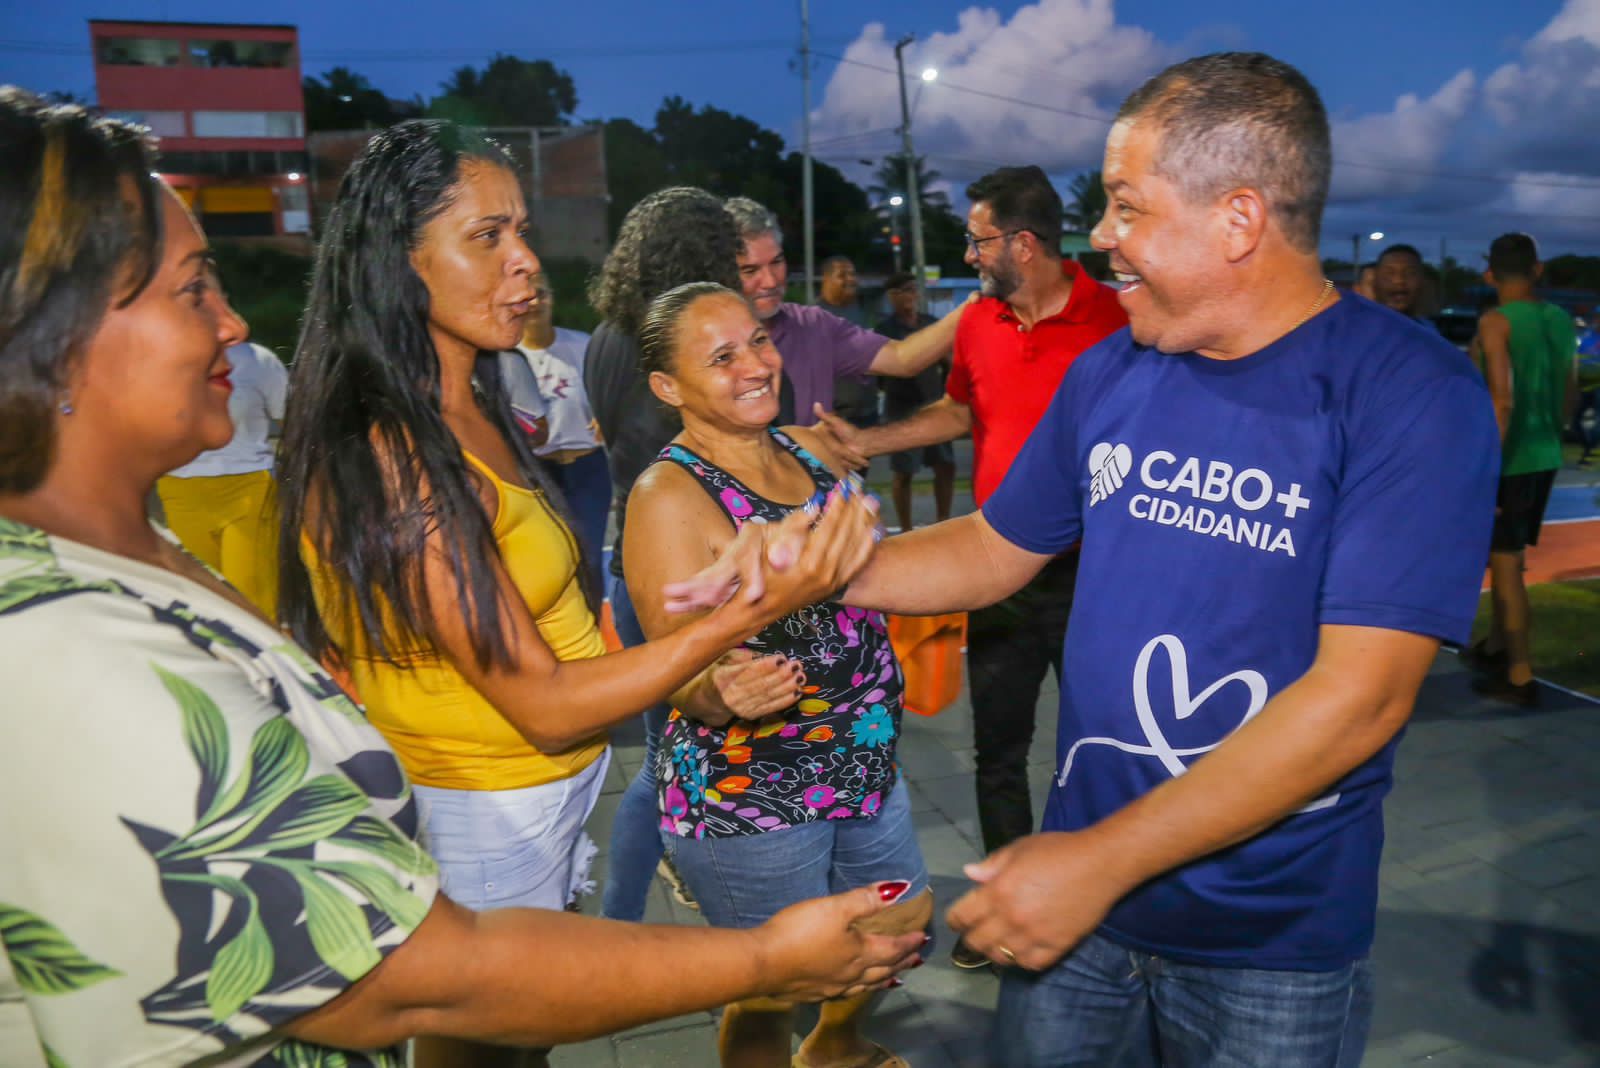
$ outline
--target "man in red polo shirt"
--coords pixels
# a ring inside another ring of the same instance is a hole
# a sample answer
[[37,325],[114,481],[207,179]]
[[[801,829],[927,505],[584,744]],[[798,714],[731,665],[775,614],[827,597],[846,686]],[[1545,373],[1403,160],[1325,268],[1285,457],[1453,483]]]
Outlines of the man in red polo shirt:
[[[1086,275],[1074,262],[1060,258],[1063,203],[1040,167],[1002,167],[968,186],[967,262],[979,272],[982,299],[968,308],[958,325],[946,395],[905,420],[864,430],[819,410],[823,428],[838,440],[850,465],[860,467],[871,456],[953,440],[970,432],[974,442],[974,497],[978,507],[995,491],[1050,402],[1074,358],[1129,322],[1114,291]],[[1047,669],[1054,668],[1059,685],[1063,644],[1077,566],[1076,549],[1063,553],[1017,594],[969,616],[968,667],[974,722],[977,801],[985,851],[990,852],[1034,831],[1026,768],[1039,690]],[[958,967],[986,967],[988,960],[959,942],[951,956]]]

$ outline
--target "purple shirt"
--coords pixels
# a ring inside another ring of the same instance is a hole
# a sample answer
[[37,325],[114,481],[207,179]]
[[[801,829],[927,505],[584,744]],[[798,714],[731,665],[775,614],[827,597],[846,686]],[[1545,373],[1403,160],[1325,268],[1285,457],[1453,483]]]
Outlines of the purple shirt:
[[784,372],[793,384],[795,405],[795,423],[804,427],[814,424],[813,402],[821,403],[825,410],[833,410],[835,379],[865,374],[879,351],[889,340],[882,335],[855,325],[820,307],[785,302],[766,323],[771,339],[783,358]]

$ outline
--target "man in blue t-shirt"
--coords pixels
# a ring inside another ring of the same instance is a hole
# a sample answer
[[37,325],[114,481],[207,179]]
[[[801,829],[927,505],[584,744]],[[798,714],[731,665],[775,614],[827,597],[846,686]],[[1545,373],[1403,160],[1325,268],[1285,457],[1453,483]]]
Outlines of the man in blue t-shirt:
[[1434,333],[1365,301],[1342,299],[1322,275],[1317,249],[1331,160],[1327,117],[1315,90],[1296,70],[1260,54],[1219,54],[1172,66],[1129,97],[1108,137],[1103,173],[1110,206],[1092,236],[1117,271],[1131,325],[1079,356],[1000,488],[978,513],[887,541],[846,594],[852,603],[912,614],[974,609],[1017,591],[1054,555],[1082,538],[1081,568],[1064,654],[1057,771],[1041,829],[966,869],[978,886],[950,909],[951,926],[1005,969],[992,1058],[1003,1065],[1154,1064],[1357,1065],[1370,1019],[1377,876],[1395,747],[1441,641],[1467,638],[1487,553],[1500,447],[1490,400],[1474,369]]

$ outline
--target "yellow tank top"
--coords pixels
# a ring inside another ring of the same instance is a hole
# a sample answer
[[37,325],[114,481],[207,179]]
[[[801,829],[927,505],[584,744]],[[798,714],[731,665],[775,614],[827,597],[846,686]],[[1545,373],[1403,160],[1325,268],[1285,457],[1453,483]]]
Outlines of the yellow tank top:
[[[560,753],[543,753],[531,745],[442,655],[432,649],[397,655],[400,667],[352,652],[349,672],[371,722],[386,736],[413,781],[427,786],[467,790],[514,790],[569,778],[595,762],[608,742],[604,731]],[[464,452],[465,458],[494,486],[498,505],[493,531],[503,564],[537,624],[541,636],[560,661],[584,659],[605,654],[605,645],[577,578],[578,554],[573,536],[541,493],[506,483],[476,457]],[[342,597],[333,596],[339,577],[322,565],[308,537],[301,546],[319,609],[334,639],[346,650],[359,650],[363,643],[340,622]]]

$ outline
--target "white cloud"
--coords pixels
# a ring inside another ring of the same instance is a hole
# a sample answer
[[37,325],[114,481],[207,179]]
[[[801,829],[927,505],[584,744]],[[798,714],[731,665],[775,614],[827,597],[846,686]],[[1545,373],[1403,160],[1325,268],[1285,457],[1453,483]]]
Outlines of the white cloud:
[[1417,192],[1434,180],[1424,173],[1436,168],[1476,98],[1476,76],[1469,70],[1461,70],[1426,100],[1409,93],[1401,96],[1391,111],[1333,123],[1335,171],[1331,198],[1342,201]]
[[[1567,0],[1550,22],[1521,45],[1514,60],[1489,73],[1464,68],[1433,89],[1420,85],[1398,97],[1389,109],[1333,121],[1335,160],[1332,214],[1342,223],[1366,218],[1408,220],[1423,232],[1439,235],[1488,234],[1524,227],[1559,245],[1564,237],[1592,252],[1600,250],[1599,194],[1585,185],[1600,185],[1600,143],[1593,117],[1600,113],[1600,0]],[[1130,90],[1168,63],[1224,42],[1164,41],[1143,27],[1118,21],[1114,0],[1038,0],[1005,17],[991,7],[972,6],[959,13],[954,29],[922,38],[906,50],[908,80],[916,94],[922,67],[937,66],[940,79],[921,90],[914,117],[916,148],[955,183],[1004,163],[1037,163],[1056,176],[1099,166],[1109,120]],[[819,155],[861,176],[853,161],[898,151],[899,106],[893,46],[882,23],[871,23],[847,49],[812,117]],[[1250,48],[1249,39],[1227,40],[1226,47]]]
[[1565,7],[1532,39],[1534,43],[1545,44],[1557,43],[1574,39],[1586,40],[1592,43],[1600,42],[1600,0],[1569,0]]
[[[946,173],[975,173],[1002,163],[1037,163],[1053,173],[1098,166],[1110,117],[1129,90],[1175,57],[1147,29],[1117,24],[1112,0],[1041,0],[1018,10],[1008,21],[992,8],[970,7],[959,14],[955,31],[930,34],[906,49],[907,78],[918,98],[913,119],[917,151]],[[894,74],[894,48],[881,23],[871,23],[847,49],[812,120],[814,140],[832,142],[818,152],[845,157],[881,154],[899,149],[893,132],[841,142],[842,136],[899,127],[900,109]],[[938,81],[924,85],[916,76],[928,65],[938,69]]]
[[1504,64],[1484,80],[1485,108],[1498,127],[1491,149],[1495,159],[1511,166],[1560,169],[1575,165],[1600,165],[1600,146],[1593,135],[1594,116],[1600,112],[1600,0],[1569,0],[1552,21],[1524,45],[1518,62]]

